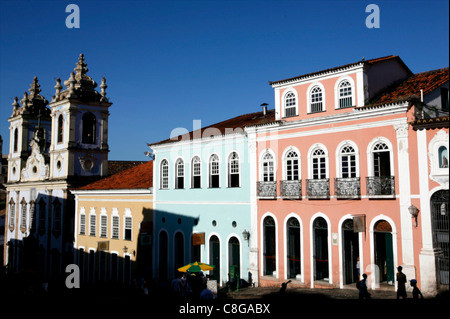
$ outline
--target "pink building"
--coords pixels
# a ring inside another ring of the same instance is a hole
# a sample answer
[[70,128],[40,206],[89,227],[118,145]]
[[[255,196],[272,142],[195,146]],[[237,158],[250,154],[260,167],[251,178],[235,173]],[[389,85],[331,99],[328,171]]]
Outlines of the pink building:
[[448,285],[448,207],[444,200],[448,198],[448,105],[449,72],[447,68],[414,75],[398,56],[389,56],[381,58],[366,60],[270,83],[274,87],[276,123],[255,127],[258,163],[257,173],[257,221],[259,260],[259,285],[264,286],[277,286],[290,279],[292,285],[308,287],[336,287],[353,286],[360,274],[367,272],[371,289],[396,289],[395,268],[401,265],[408,279],[416,278],[423,293],[433,293],[443,285]]

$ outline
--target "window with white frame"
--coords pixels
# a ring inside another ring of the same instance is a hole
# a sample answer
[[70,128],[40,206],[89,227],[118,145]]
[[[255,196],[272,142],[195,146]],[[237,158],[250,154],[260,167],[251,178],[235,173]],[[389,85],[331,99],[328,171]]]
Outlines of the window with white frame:
[[210,167],[210,171],[209,186],[211,188],[219,188],[220,186],[219,182],[220,172],[219,158],[218,155],[214,154],[212,155],[211,155],[209,163]]
[[184,187],[184,162],[181,158],[177,160],[175,164],[175,173],[176,177],[175,182],[175,188],[178,189],[183,189]]
[[81,235],[85,235],[86,233],[86,214],[84,213],[80,213],[80,221],[79,234]]
[[352,95],[352,87],[351,83],[347,80],[345,80],[339,83],[339,108],[344,108],[353,106]]
[[119,239],[119,225],[120,221],[119,220],[119,216],[117,215],[112,215],[112,229],[111,238],[115,239]]
[[326,164],[327,159],[326,154],[321,148],[318,148],[313,151],[312,156],[312,179],[318,180],[319,179],[326,179],[326,168],[327,162]]
[[14,200],[13,201],[12,197],[9,203],[9,228],[12,229],[14,228],[15,224],[15,210],[16,208]]
[[299,180],[299,157],[296,151],[292,150],[286,154],[285,160],[285,164],[286,180],[290,181],[293,180]]
[[448,150],[446,146],[440,146],[438,150],[439,166],[439,168],[448,168]]
[[192,169],[191,170],[192,172],[191,188],[201,188],[201,161],[199,157],[197,156],[195,156],[192,160],[192,166],[191,164]]
[[132,240],[132,217],[130,216],[125,216],[124,221],[124,239],[127,240]]
[[23,199],[21,203],[22,207],[21,214],[21,221],[20,228],[22,229],[26,229],[27,213],[27,204],[24,198]]
[[386,177],[391,176],[390,150],[388,145],[383,142],[378,142],[373,148],[373,171],[375,177]]
[[100,217],[100,237],[106,238],[107,236],[107,215],[105,214],[101,214]]
[[92,236],[96,236],[96,214],[91,212],[89,216],[90,220],[88,221],[90,222],[89,226],[89,235]]
[[275,180],[274,173],[274,160],[272,155],[268,152],[266,152],[262,160],[262,181],[266,182]]
[[296,106],[296,97],[294,93],[295,92],[289,92],[285,95],[284,99],[285,113],[285,117],[290,117],[295,116],[297,115]]
[[239,182],[240,176],[240,168],[239,157],[237,153],[236,152],[232,152],[229,157],[228,168],[228,187],[240,187],[240,180]]
[[350,145],[346,145],[341,149],[340,154],[340,167],[341,171],[340,174],[342,178],[352,178],[357,177],[356,158],[356,152],[354,148]]
[[324,110],[323,105],[323,94],[322,89],[318,86],[316,86],[312,88],[310,95],[310,113],[314,113],[323,111]]
[[169,187],[169,167],[168,162],[167,160],[163,160],[161,163],[160,178],[160,188],[163,189],[168,189]]

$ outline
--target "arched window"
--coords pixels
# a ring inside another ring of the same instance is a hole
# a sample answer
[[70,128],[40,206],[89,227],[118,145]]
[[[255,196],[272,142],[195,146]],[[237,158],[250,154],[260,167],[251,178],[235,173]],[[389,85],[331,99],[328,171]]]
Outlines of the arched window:
[[169,167],[168,162],[167,160],[163,160],[161,163],[160,178],[160,189],[168,189],[169,187]]
[[285,95],[284,99],[285,117],[297,116],[296,105],[296,97],[294,93],[295,92],[289,92]]
[[192,159],[191,168],[191,188],[201,188],[201,161],[199,157],[197,156],[196,156]]
[[320,112],[324,110],[323,105],[323,94],[322,90],[319,86],[315,86],[311,91],[310,95],[310,112],[313,113]]
[[265,152],[267,153],[263,156],[262,163],[262,181],[266,182],[269,181],[273,181],[275,180],[274,173],[274,162],[273,157],[269,152]]
[[209,167],[209,175],[210,173],[209,180],[209,187],[212,188],[219,188],[220,186],[220,180],[219,182],[220,172],[219,157],[215,154],[214,154],[210,156]]
[[228,187],[240,187],[240,168],[239,157],[237,153],[236,152],[232,152],[229,157],[228,166]]
[[312,156],[312,179],[326,179],[327,177],[326,171],[327,159],[325,152],[320,148],[318,148],[313,151]]
[[184,162],[181,158],[177,160],[175,164],[175,172],[176,176],[175,183],[175,188],[178,189],[183,189],[184,187]]
[[286,180],[290,181],[293,180],[299,180],[299,172],[300,174],[299,165],[299,157],[296,151],[292,150],[286,154],[285,160],[285,164]]
[[83,115],[82,120],[82,143],[87,144],[95,144],[96,142],[96,118],[93,113],[88,112]]
[[210,257],[209,263],[214,266],[214,270],[210,271],[210,273],[215,281],[216,280],[218,281],[216,282],[220,282],[220,267],[221,263],[220,252],[220,241],[218,237],[214,235],[210,237],[209,244],[209,259]]
[[391,176],[390,163],[390,150],[386,143],[380,142],[373,147],[373,162],[374,176],[378,177],[385,176]]
[[351,83],[347,80],[343,80],[339,85],[339,108],[343,108],[350,107],[353,105],[352,96],[352,88]]
[[63,137],[64,123],[64,119],[62,113],[60,116],[59,114],[58,121],[57,138],[57,143],[62,143],[63,141]]
[[14,139],[13,143],[14,143],[13,147],[13,151],[16,152],[18,151],[18,128],[15,128],[14,131]]
[[440,146],[438,150],[439,162],[439,168],[448,168],[448,151],[446,147],[444,146]]
[[346,145],[341,149],[340,154],[340,170],[341,168],[340,174],[342,178],[352,178],[357,177],[356,164],[356,153],[354,148],[350,145]]
[[240,267],[240,244],[239,240],[235,237],[234,236],[229,239],[228,246],[228,253],[229,267],[234,266]]

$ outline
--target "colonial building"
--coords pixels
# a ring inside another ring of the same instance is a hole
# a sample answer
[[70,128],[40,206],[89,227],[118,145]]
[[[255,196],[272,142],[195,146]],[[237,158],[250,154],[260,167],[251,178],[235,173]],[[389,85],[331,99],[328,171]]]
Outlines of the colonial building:
[[256,148],[249,145],[250,138],[245,131],[245,126],[265,124],[274,120],[274,111],[253,113],[239,116],[204,128],[196,127],[194,131],[165,141],[149,144],[155,155],[154,173],[155,213],[154,277],[164,280],[169,280],[178,274],[176,269],[190,262],[199,261],[214,265],[214,270],[209,273],[221,286],[229,280],[229,274],[239,272],[241,278],[254,283],[258,280],[257,264],[258,260],[257,249],[257,235],[252,226],[256,223],[256,199],[255,187]]
[[75,239],[74,243],[76,262],[80,268],[80,276],[82,281],[88,283],[104,282],[131,283],[133,279],[144,278],[151,279],[153,222],[153,190],[152,186],[153,160],[71,191],[75,196]]
[[5,240],[6,245],[4,262],[11,271],[26,268],[37,269],[42,275],[58,277],[62,270],[62,266],[73,262],[74,200],[68,189],[74,187],[79,187],[106,175],[108,170],[108,110],[111,105],[106,96],[106,79],[102,79],[99,93],[96,89],[97,83],[87,75],[88,70],[82,53],[74,70],[64,83],[66,90],[58,77],[55,87],[56,91],[50,103],[42,96],[37,77],[33,79],[29,92],[25,92],[22,99],[14,98],[12,115],[9,119],[10,127],[10,146],[8,160],[7,207]]
[[[401,265],[408,279],[416,278],[426,293],[433,293],[437,290],[436,277],[448,285],[448,245],[442,236],[448,236],[448,207],[443,204],[443,198],[448,198],[448,170],[444,168],[448,161],[448,68],[414,75],[398,56],[388,56],[382,58],[366,60],[270,83],[274,90],[276,122],[248,130],[249,134],[255,130],[258,156],[257,175],[258,217],[257,217],[260,285],[277,285],[290,279],[293,285],[309,287],[344,287],[357,281],[361,273],[368,273],[371,288],[396,287],[395,268]],[[440,125],[429,130],[421,130],[415,121],[416,132],[409,123],[416,115],[433,118]],[[432,226],[438,216],[441,224]],[[440,204],[439,209],[433,207],[435,202]]]

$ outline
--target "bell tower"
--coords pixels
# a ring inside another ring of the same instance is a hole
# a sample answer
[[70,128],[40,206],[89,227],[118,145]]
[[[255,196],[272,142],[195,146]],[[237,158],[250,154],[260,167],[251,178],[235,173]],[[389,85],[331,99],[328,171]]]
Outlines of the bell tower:
[[80,54],[78,61],[74,70],[66,81],[64,81],[65,91],[58,77],[55,87],[55,93],[50,104],[51,112],[52,132],[50,150],[50,175],[52,179],[63,179],[70,178],[74,180],[82,179],[86,182],[86,177],[98,177],[107,175],[108,167],[108,126],[109,108],[112,104],[106,97],[106,79],[102,78],[100,86],[100,92],[96,91],[97,83],[87,75],[88,70],[83,54]]
[[8,160],[8,183],[21,182],[21,173],[31,152],[31,147],[30,143],[38,130],[41,137],[42,145],[42,151],[45,152],[49,145],[45,142],[50,140],[51,125],[50,110],[47,106],[48,102],[40,93],[41,91],[37,76],[34,78],[29,90],[30,94],[25,91],[23,98],[20,100],[21,106],[16,96],[13,103],[13,112],[11,116],[8,120],[10,124],[10,146]]

